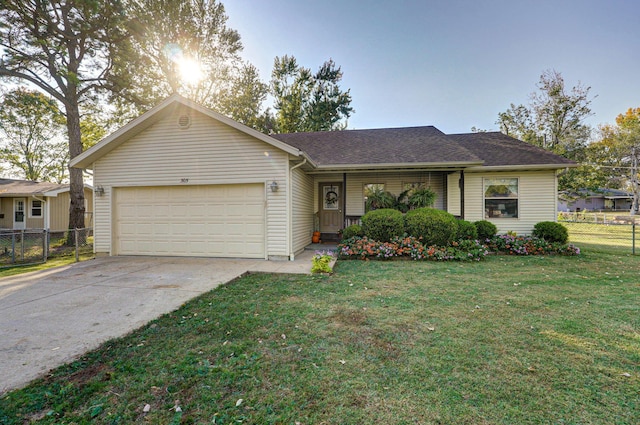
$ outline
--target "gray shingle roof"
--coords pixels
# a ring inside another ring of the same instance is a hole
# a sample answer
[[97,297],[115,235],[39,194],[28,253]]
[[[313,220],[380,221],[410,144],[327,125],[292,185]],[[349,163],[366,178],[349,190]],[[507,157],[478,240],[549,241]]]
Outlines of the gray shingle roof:
[[446,135],[433,126],[362,130],[346,130],[342,131],[277,134],[270,136],[304,151],[318,166],[363,165],[405,164],[409,166],[416,164],[445,164],[497,166],[524,165],[545,165],[572,166],[574,162],[537,147],[497,132]]
[[560,165],[571,165],[575,164],[573,161],[554,154],[548,151],[530,144],[511,137],[499,132],[485,132],[481,133],[457,134],[447,136],[448,139],[482,158],[485,166],[530,165],[541,165],[545,164]]
[[304,151],[319,166],[369,164],[375,165],[388,164],[426,164],[459,163],[478,164],[482,162],[480,158],[468,150],[455,143],[449,143],[446,135],[433,126],[361,130],[347,130],[341,131],[277,134],[270,136]]
[[0,196],[29,195],[35,195],[42,194],[49,191],[66,188],[70,185],[64,185],[47,182],[39,182],[23,180],[5,179],[0,178]]

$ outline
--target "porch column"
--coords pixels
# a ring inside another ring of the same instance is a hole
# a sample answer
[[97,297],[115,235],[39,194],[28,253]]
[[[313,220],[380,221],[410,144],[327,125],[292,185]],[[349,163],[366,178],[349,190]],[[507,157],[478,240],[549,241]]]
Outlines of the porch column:
[[347,227],[346,224],[346,209],[347,203],[346,205],[347,197],[347,192],[346,188],[347,184],[346,177],[346,173],[343,173],[343,189],[342,187],[343,195],[343,207],[342,211],[343,225],[343,229]]
[[463,221],[465,218],[465,205],[464,200],[465,202],[464,185],[464,170],[461,170],[460,173],[459,185],[460,191],[460,216]]

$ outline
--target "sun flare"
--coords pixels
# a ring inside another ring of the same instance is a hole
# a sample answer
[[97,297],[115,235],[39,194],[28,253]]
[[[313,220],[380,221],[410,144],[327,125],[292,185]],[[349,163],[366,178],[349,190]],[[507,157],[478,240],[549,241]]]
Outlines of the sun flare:
[[182,58],[178,63],[178,67],[181,78],[184,83],[188,85],[196,85],[201,81],[203,77],[203,73],[199,62],[193,59],[189,58]]

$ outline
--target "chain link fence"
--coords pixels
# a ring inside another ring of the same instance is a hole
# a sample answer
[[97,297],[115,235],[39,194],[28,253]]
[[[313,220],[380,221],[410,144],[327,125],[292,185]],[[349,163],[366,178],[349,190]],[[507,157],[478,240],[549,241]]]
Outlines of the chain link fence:
[[569,235],[569,242],[577,244],[587,244],[604,248],[614,249],[629,253],[636,254],[637,235],[636,231],[640,229],[640,220],[631,216],[613,212],[606,213],[602,212],[570,212],[568,213],[559,213],[558,217],[558,221],[568,229]]
[[81,255],[93,253],[93,228],[88,228],[63,231],[50,231],[42,229],[16,230],[0,230],[0,268],[18,265],[33,264],[46,262],[48,258],[64,256],[75,256],[75,260],[79,261]]

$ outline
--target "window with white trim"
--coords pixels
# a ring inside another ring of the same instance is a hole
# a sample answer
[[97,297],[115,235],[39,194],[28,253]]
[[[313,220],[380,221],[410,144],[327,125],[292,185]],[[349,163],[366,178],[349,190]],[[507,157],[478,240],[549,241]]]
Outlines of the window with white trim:
[[519,201],[518,197],[519,189],[519,182],[518,178],[512,178],[490,179],[484,179],[484,198],[485,218],[518,218],[519,214]]
[[43,216],[43,210],[42,201],[40,200],[31,200],[31,203],[30,216],[34,218],[38,218]]

